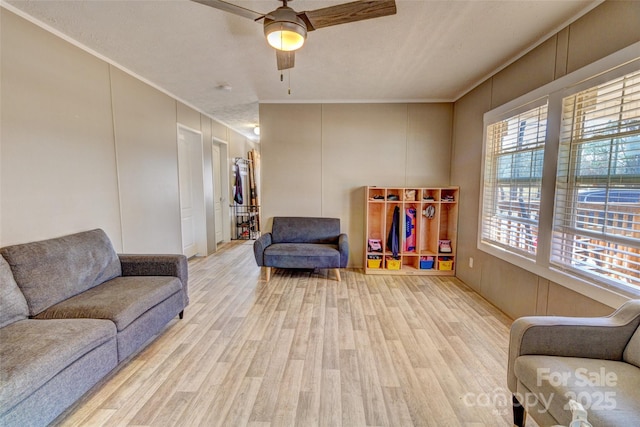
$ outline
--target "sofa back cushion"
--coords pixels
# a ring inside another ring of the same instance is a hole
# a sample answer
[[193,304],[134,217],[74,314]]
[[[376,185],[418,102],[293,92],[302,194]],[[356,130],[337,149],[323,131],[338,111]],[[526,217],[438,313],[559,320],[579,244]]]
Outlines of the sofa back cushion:
[[623,360],[640,368],[640,328],[638,328],[627,345],[624,351],[623,356]]
[[14,278],[26,298],[30,315],[34,316],[51,306],[113,278],[121,275],[121,265],[108,237],[102,230],[98,229],[52,239],[0,248],[1,253],[10,265]]
[[0,255],[0,328],[20,320],[26,319],[29,313],[27,304],[23,294],[18,287],[12,274],[10,267],[4,258]]
[[272,229],[272,243],[304,243],[337,244],[340,233],[340,219],[336,218],[300,217],[274,217]]

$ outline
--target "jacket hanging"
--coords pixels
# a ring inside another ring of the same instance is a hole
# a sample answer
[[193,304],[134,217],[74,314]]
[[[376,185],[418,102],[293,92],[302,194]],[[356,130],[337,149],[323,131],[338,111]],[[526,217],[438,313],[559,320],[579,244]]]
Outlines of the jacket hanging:
[[234,201],[238,204],[243,204],[243,196],[242,181],[240,173],[240,168],[237,162],[235,165],[235,176]]
[[400,230],[400,210],[398,206],[395,206],[393,213],[391,226],[389,232],[387,241],[387,245],[388,249],[393,253],[393,258],[397,259],[399,250]]

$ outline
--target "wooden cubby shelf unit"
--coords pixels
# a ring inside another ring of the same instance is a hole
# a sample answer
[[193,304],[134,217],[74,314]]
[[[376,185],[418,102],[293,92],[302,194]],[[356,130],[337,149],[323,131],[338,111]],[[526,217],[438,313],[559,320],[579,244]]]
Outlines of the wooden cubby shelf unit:
[[[365,187],[366,202],[365,233],[365,274],[423,275],[455,276],[459,188],[454,186],[444,187],[370,187]],[[399,210],[399,244],[398,257],[394,258],[388,240],[396,206]]]

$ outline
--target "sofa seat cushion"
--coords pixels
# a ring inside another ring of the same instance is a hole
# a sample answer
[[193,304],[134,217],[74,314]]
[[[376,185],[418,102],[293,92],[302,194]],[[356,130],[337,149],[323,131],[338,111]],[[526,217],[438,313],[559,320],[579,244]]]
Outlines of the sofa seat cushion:
[[30,312],[30,316],[34,316],[53,305],[113,278],[121,275],[121,263],[107,235],[100,228],[62,237],[11,246],[0,249],[0,253],[4,256],[11,268],[15,279],[26,299]]
[[82,318],[108,319],[114,322],[118,331],[121,331],[147,311],[182,290],[182,284],[178,278],[169,276],[126,276],[113,279],[89,290],[55,305],[39,314],[36,319],[45,319]]
[[264,252],[264,264],[269,267],[290,268],[340,268],[340,255],[337,245],[329,244],[305,243],[276,243],[267,247]]
[[23,295],[13,277],[10,267],[4,258],[0,254],[0,328],[19,320],[23,320],[27,318],[29,314],[27,303]]
[[[536,355],[526,355],[517,358],[514,365],[515,373],[519,380],[527,389],[532,390],[533,394],[560,424],[568,426],[571,421],[571,413],[568,407],[569,400],[573,399],[584,405],[588,413],[588,419],[594,426],[611,427],[628,425],[629,420],[637,420],[640,415],[640,368],[622,361]],[[524,403],[533,396],[523,396]]]
[[0,413],[4,413],[27,397],[81,357],[101,345],[112,340],[114,356],[116,352],[116,330],[113,322],[95,319],[35,320],[28,319],[13,323],[0,329]]

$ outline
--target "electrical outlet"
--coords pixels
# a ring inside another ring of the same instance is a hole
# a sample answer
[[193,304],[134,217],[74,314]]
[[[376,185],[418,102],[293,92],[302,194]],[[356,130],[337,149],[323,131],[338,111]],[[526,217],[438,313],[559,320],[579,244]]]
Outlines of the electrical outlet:
[[473,257],[469,257],[469,268],[473,268],[474,262],[474,261]]

